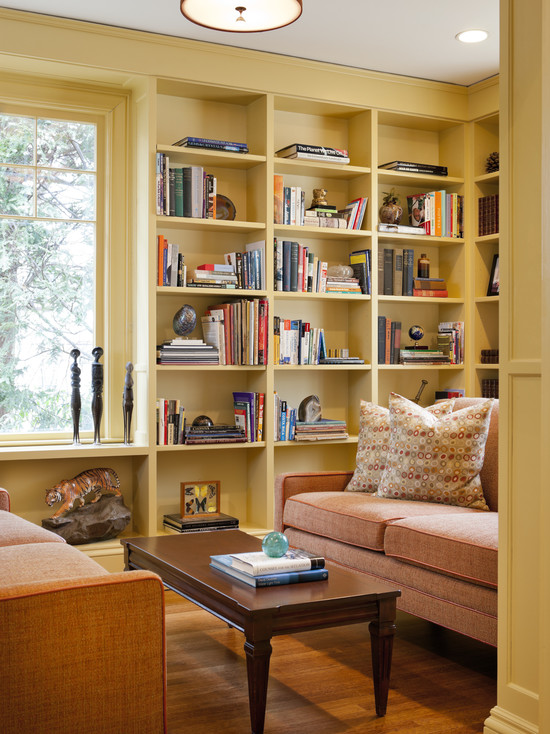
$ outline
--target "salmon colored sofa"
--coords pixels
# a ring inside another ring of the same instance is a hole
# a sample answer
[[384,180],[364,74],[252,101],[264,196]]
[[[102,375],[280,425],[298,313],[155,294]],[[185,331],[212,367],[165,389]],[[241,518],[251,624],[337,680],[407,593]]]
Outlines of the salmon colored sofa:
[[[402,594],[397,603],[399,609],[495,646],[497,641],[498,472],[498,400],[494,400],[480,478],[489,511],[442,505],[429,502],[396,500],[356,491],[344,491],[353,475],[352,471],[305,473],[288,473],[277,476],[275,484],[275,529],[284,532],[292,545],[320,554],[333,561],[399,588]],[[477,398],[456,399],[454,411],[476,403]]]
[[0,648],[0,733],[7,734],[158,734],[166,732],[165,715],[166,676],[163,585],[157,575],[144,571],[109,573],[85,554],[56,535],[10,512],[10,497],[6,490],[0,488],[0,629],[2,637]]

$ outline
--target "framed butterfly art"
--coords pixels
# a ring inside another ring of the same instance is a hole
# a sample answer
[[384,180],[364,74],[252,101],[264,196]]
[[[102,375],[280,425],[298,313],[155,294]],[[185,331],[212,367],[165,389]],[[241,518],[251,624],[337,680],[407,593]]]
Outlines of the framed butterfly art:
[[215,515],[220,512],[220,481],[198,481],[196,482],[181,482],[181,513],[182,517]]

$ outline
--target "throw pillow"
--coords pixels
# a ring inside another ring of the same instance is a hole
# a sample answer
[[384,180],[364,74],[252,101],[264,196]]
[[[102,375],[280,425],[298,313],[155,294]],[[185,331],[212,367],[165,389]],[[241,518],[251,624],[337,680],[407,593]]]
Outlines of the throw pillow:
[[484,498],[479,474],[483,463],[493,401],[492,399],[461,409],[439,419],[405,398],[392,393],[390,397],[390,441],[387,463],[378,487],[378,495],[387,498],[423,501],[485,510],[489,509]]
[[[383,472],[386,466],[386,459],[389,447],[390,425],[389,409],[363,400],[360,404],[360,415],[358,443],[356,458],[356,467],[352,478],[345,490],[372,493],[376,492]],[[454,405],[454,399],[442,401],[425,409],[417,406],[420,411],[424,410],[438,418],[451,412]]]

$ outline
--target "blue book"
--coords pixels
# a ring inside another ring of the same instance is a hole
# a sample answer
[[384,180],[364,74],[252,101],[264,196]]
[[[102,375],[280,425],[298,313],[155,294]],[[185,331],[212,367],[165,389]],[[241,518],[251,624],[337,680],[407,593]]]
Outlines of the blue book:
[[284,585],[314,581],[320,581],[328,579],[328,570],[324,568],[264,575],[260,576],[252,576],[234,567],[232,564],[231,556],[227,554],[210,556],[211,561],[209,566],[253,587],[263,587]]

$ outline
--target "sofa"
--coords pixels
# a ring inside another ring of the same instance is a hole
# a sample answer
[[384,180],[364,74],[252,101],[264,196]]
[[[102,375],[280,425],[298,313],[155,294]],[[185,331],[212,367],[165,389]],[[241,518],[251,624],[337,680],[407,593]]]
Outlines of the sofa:
[[0,629],[3,637],[0,652],[0,731],[4,734],[154,734],[166,732],[165,715],[166,676],[163,585],[157,575],[145,571],[109,573],[91,558],[53,533],[10,512],[10,495],[0,488]]
[[[487,507],[483,510],[424,501],[402,500],[363,491],[348,491],[354,471],[286,473],[277,476],[275,482],[275,529],[285,533],[291,545],[322,555],[327,559],[399,588],[402,596],[397,600],[398,609],[494,646],[497,641],[498,472],[498,400],[493,400],[479,476]],[[451,411],[476,408],[484,400],[476,398],[458,398]]]

